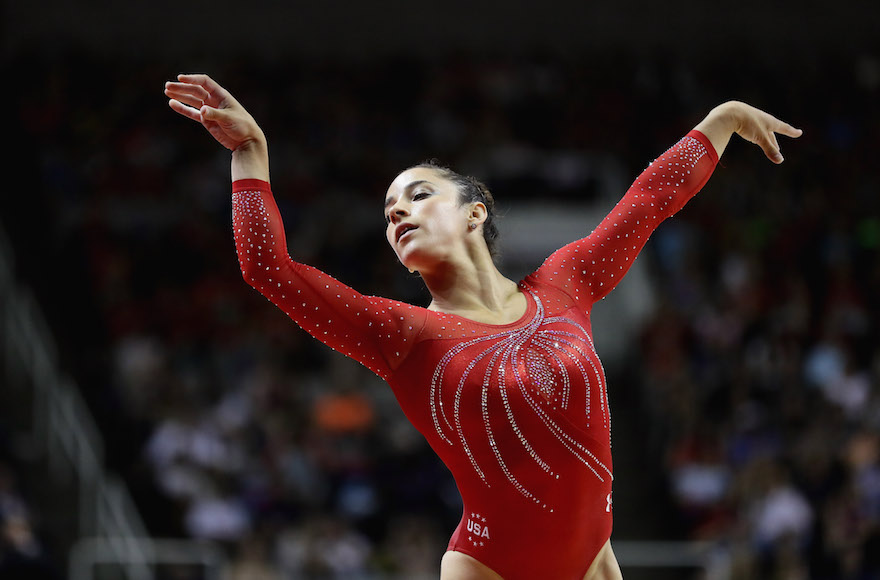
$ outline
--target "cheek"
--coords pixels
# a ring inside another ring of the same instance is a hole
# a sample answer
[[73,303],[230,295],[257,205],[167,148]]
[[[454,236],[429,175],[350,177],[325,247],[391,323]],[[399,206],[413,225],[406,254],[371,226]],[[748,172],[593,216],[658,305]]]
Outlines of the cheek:
[[393,251],[397,254],[397,250],[396,245],[393,238],[394,233],[393,232],[393,228],[387,228],[385,234],[386,243],[390,246]]
[[457,216],[449,212],[444,212],[434,216],[432,235],[440,242],[448,243],[458,239],[461,235],[461,223]]
[[432,235],[439,235],[448,236],[454,229],[454,225],[457,219],[455,212],[455,208],[446,203],[442,203],[438,200],[433,203],[428,203],[422,206],[418,216],[415,216],[419,222],[428,226]]

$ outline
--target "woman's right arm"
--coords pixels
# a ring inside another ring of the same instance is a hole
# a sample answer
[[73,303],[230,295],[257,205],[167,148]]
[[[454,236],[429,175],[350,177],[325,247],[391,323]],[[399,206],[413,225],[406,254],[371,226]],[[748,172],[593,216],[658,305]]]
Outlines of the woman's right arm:
[[240,179],[233,183],[233,224],[236,247],[243,277],[248,283],[281,309],[303,329],[328,346],[363,364],[384,379],[389,379],[390,373],[406,357],[426,319],[426,310],[407,304],[383,298],[364,295],[318,269],[292,260],[288,253],[283,223],[268,182],[257,179]]
[[360,362],[385,379],[407,354],[421,328],[425,315],[423,309],[391,300],[363,295],[319,270],[292,260],[288,254],[284,227],[269,184],[268,151],[265,137],[254,119],[228,92],[206,75],[180,75],[177,82],[166,83],[165,92],[170,98],[169,106],[178,113],[202,124],[217,141],[232,151],[233,207],[233,229],[242,274],[246,281],[291,317],[298,325],[325,344]]

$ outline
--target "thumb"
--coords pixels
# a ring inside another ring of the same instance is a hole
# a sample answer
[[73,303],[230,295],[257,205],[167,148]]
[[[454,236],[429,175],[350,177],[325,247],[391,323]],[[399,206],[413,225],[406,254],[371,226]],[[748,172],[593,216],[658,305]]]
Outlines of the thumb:
[[219,121],[225,117],[224,112],[219,109],[214,108],[207,105],[203,105],[200,110],[200,113],[203,120],[215,121],[215,122]]
[[780,151],[780,148],[774,132],[770,132],[769,136],[763,139],[763,143],[762,147],[766,155],[773,163],[778,164],[782,163],[784,159]]
[[778,164],[782,163],[784,161],[784,157],[782,155],[778,146],[774,146],[773,144],[768,142],[765,146],[764,149],[765,154],[773,163]]

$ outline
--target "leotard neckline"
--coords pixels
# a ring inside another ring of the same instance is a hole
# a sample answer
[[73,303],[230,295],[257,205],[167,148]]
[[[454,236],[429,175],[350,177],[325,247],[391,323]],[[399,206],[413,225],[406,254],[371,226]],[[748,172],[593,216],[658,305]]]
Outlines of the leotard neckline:
[[508,323],[500,324],[481,322],[461,315],[439,311],[427,310],[432,315],[447,317],[452,317],[456,319],[469,324],[501,331],[520,326],[532,319],[537,309],[535,300],[531,293],[526,288],[524,282],[519,282],[518,287],[520,293],[525,296],[527,306],[525,312],[516,320]]

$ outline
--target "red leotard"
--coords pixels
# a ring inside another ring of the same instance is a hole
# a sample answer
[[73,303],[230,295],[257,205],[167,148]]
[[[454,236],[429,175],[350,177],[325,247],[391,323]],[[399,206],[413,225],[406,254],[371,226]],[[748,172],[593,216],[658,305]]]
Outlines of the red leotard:
[[245,179],[234,183],[233,206],[234,234],[244,278],[313,336],[371,369],[388,382],[407,416],[453,473],[463,499],[464,515],[449,543],[449,549],[469,554],[508,580],[581,579],[612,532],[612,466],[610,448],[610,413],[603,369],[592,344],[590,308],[620,281],[656,226],[680,209],[706,183],[717,162],[716,152],[704,135],[694,130],[651,164],[639,177],[612,211],[589,236],[559,249],[519,284],[529,306],[519,321],[493,326],[383,298],[362,295],[331,277],[288,256],[282,222],[267,182]]

